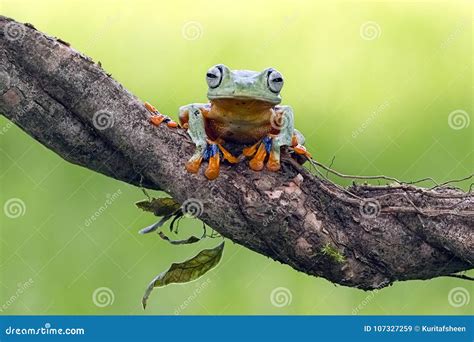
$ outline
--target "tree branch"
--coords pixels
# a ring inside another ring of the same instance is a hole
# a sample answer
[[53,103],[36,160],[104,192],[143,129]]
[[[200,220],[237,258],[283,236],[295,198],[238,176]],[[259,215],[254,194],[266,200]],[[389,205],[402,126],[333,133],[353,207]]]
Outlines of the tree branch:
[[208,181],[202,174],[192,175],[186,172],[183,165],[193,152],[193,146],[184,130],[151,126],[141,101],[103,71],[101,67],[60,40],[46,36],[29,25],[20,24],[0,16],[0,111],[34,138],[66,160],[137,186],[142,181],[144,186],[166,191],[181,203],[191,199],[203,208],[200,218],[222,235],[248,248],[279,261],[307,274],[323,277],[335,283],[363,289],[381,288],[397,280],[428,279],[470,269],[474,261],[473,228],[474,196],[447,185],[426,189],[407,184],[392,186],[355,186],[345,189],[323,178],[316,177],[290,158],[284,159],[281,172],[252,172],[245,163],[234,166],[223,166],[220,177],[214,181]]

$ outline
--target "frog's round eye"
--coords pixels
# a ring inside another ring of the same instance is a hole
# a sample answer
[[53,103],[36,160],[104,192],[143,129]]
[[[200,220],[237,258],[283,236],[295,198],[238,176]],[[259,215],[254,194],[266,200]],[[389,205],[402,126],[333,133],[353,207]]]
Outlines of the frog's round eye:
[[222,73],[222,68],[218,66],[214,66],[207,71],[206,76],[206,80],[208,84],[209,88],[215,88],[219,86],[222,80],[223,72]]
[[275,70],[270,70],[268,76],[268,86],[270,90],[274,93],[278,93],[281,91],[284,82],[281,73]]

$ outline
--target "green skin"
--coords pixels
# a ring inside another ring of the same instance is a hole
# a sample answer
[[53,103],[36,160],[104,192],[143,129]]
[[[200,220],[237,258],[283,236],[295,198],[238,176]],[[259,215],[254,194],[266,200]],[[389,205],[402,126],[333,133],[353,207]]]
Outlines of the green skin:
[[[305,138],[299,131],[294,128],[294,117],[292,108],[289,106],[280,106],[281,99],[280,92],[283,82],[281,74],[272,68],[268,68],[260,72],[244,70],[231,70],[226,66],[221,64],[213,67],[207,72],[208,90],[207,96],[210,101],[216,100],[227,99],[258,100],[266,102],[270,104],[274,110],[271,118],[271,122],[283,122],[276,137],[272,137],[272,144],[271,151],[279,160],[280,154],[280,150],[282,146],[291,146],[293,134],[295,135],[299,144],[303,146]],[[209,144],[209,140],[205,130],[205,115],[202,113],[209,110],[211,104],[194,103],[180,107],[180,118],[187,114],[188,118],[188,133],[192,140],[196,146],[195,152],[189,161],[192,162],[202,157],[204,152]],[[210,74],[215,76],[209,78]],[[280,116],[276,118],[277,112]]]

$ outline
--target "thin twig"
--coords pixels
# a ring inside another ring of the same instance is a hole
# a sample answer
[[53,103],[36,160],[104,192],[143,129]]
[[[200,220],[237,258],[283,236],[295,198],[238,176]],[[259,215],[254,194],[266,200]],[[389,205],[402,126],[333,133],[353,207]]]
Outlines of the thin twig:
[[[460,179],[450,180],[435,186],[429,189],[430,190],[434,190],[438,188],[449,184],[461,182],[472,178],[474,177],[474,173],[470,175]],[[470,189],[472,189],[472,185],[471,183]]]

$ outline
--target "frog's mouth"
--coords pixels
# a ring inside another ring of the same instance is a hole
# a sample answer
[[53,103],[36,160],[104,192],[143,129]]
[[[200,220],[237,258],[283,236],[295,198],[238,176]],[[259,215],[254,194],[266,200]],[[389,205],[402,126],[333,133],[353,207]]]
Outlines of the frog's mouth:
[[250,113],[256,114],[265,112],[274,107],[278,103],[271,102],[267,99],[258,99],[254,97],[219,97],[210,99],[211,103],[215,105],[216,107],[229,112],[236,114],[240,114],[246,116]]
[[240,101],[245,103],[246,104],[253,102],[257,104],[266,105],[264,104],[273,106],[278,104],[282,101],[279,99],[264,97],[255,96],[241,95],[231,95],[233,96],[225,95],[211,95],[213,96],[208,96],[209,100],[223,100],[231,102]]

